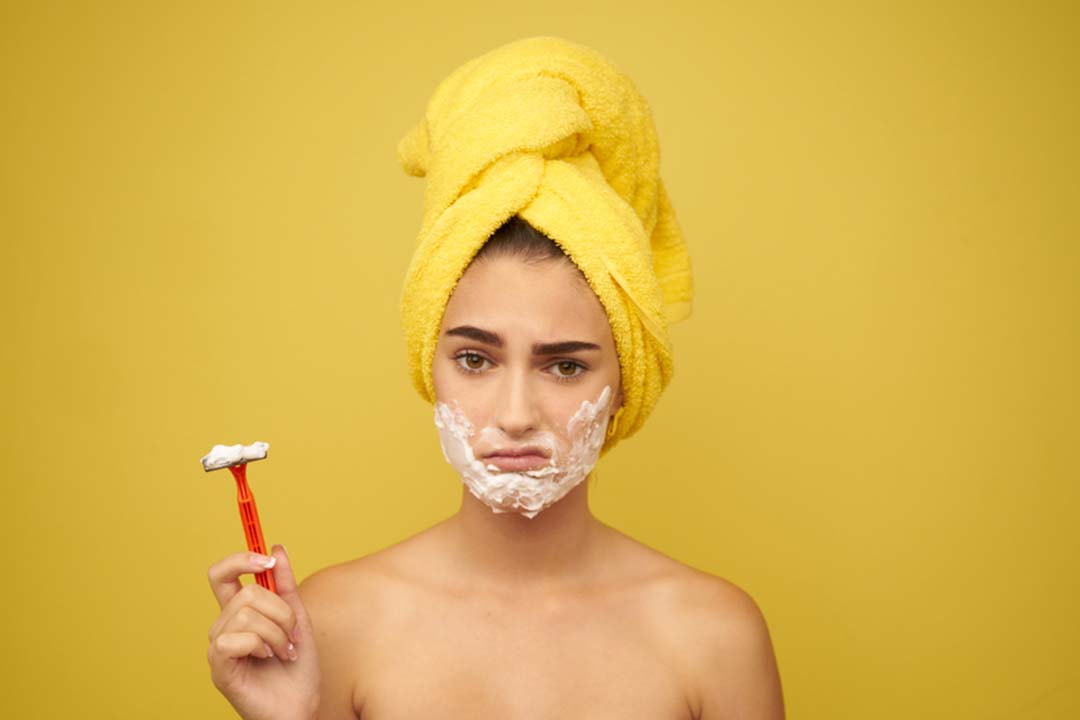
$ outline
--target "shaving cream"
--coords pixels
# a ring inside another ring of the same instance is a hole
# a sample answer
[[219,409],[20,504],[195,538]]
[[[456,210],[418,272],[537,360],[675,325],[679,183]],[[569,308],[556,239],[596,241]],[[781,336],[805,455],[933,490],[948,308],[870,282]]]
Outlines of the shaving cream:
[[266,457],[269,446],[266,442],[257,441],[251,445],[246,446],[238,444],[230,446],[222,445],[214,445],[210,453],[201,459],[204,469],[209,471],[249,461],[262,459]]
[[[434,416],[444,457],[458,472],[471,493],[496,513],[517,512],[530,519],[559,500],[589,475],[599,457],[599,452],[604,441],[609,418],[607,411],[611,400],[611,387],[606,385],[596,402],[584,401],[567,423],[566,429],[571,447],[562,455],[555,435],[547,431],[529,439],[529,444],[545,448],[550,451],[549,463],[542,468],[525,471],[504,471],[492,464],[486,465],[475,457],[469,438],[476,435],[474,428],[455,399],[453,406],[441,401],[435,403]],[[504,433],[490,425],[479,432],[480,440],[496,445]]]

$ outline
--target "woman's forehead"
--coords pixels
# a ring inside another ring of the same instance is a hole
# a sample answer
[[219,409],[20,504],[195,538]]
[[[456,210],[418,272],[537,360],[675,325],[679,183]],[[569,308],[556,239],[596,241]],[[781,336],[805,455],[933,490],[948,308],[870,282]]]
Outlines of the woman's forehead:
[[538,263],[528,263],[518,257],[496,257],[471,264],[452,293],[443,320],[443,330],[463,323],[491,330],[515,331],[519,334],[564,336],[568,333],[610,334],[610,329],[606,314],[599,300],[573,265],[567,261],[546,261]]

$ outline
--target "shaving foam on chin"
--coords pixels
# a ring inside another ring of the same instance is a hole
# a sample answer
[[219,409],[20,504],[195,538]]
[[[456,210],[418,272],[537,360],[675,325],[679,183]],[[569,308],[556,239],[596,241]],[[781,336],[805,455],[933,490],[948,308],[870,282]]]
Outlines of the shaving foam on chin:
[[[611,400],[610,386],[605,386],[596,402],[585,401],[569,420],[566,429],[571,448],[561,454],[556,436],[547,431],[529,439],[529,444],[545,447],[551,451],[550,464],[536,470],[504,472],[494,465],[486,465],[474,455],[469,439],[477,433],[456,400],[453,407],[443,402],[435,402],[434,421],[438,430],[444,457],[457,471],[472,494],[487,505],[496,513],[517,512],[530,519],[559,500],[589,475],[598,460],[600,449],[604,442],[609,416],[607,411]],[[503,433],[491,426],[481,429],[480,437],[494,445]]]

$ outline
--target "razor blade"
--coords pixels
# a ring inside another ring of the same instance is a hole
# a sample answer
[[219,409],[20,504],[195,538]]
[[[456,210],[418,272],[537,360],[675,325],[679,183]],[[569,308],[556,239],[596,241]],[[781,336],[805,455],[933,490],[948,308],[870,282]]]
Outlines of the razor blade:
[[269,445],[265,442],[258,441],[250,445],[215,445],[209,453],[200,460],[205,471],[208,472],[244,464],[267,458]]

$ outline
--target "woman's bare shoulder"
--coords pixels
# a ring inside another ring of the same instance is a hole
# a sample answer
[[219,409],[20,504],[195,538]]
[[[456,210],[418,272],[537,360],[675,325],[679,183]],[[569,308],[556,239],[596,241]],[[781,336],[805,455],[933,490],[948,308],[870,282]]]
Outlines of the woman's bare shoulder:
[[722,577],[700,570],[682,562],[614,528],[607,527],[610,545],[614,548],[612,555],[617,558],[619,566],[643,579],[652,579],[654,588],[659,592],[665,591],[688,597],[699,597],[702,592],[722,598],[736,596],[743,592],[736,584]]
[[368,614],[376,604],[397,592],[421,575],[431,563],[433,548],[437,545],[431,537],[439,529],[436,525],[371,553],[324,567],[307,576],[298,586],[304,604],[317,606],[323,614],[354,613],[361,605]]
[[750,593],[732,581],[682,563],[624,535],[620,542],[624,563],[643,569],[641,588],[645,618],[664,651],[682,671],[695,708],[695,716],[750,715],[748,707],[732,707],[726,698],[737,697],[757,708],[768,708],[763,717],[783,717],[783,703],[775,657],[767,624],[759,606]]
[[300,596],[314,627],[322,671],[324,703],[341,717],[359,716],[368,690],[363,679],[373,677],[382,649],[393,646],[395,633],[403,626],[403,615],[416,608],[415,592],[411,590],[411,576],[425,565],[424,555],[431,544],[426,535],[430,529],[367,555],[326,566],[307,576],[299,585]]
[[759,626],[763,621],[758,605],[748,592],[731,580],[690,566],[616,530],[619,562],[628,575],[637,578],[647,605],[658,621],[665,624],[670,633],[699,638],[705,630],[714,635],[722,635],[735,626]]

